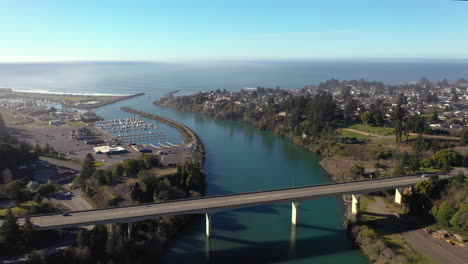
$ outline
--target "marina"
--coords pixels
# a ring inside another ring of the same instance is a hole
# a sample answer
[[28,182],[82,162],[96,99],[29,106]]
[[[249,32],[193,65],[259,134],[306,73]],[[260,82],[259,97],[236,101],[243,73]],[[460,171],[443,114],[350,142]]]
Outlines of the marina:
[[[124,144],[137,144],[148,143],[154,141],[165,140],[169,139],[166,133],[162,131],[156,126],[143,120],[137,116],[135,117],[114,119],[99,121],[94,123],[96,126],[109,133],[115,138],[117,143]],[[127,134],[120,134],[125,133]]]

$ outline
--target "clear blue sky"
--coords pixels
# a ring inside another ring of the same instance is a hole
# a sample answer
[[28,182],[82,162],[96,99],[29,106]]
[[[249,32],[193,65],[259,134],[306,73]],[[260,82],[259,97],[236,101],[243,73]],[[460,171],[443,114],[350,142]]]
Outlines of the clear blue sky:
[[468,2],[441,0],[308,0],[301,1],[287,0],[280,1],[272,0],[206,0],[188,1],[166,0],[162,1],[114,0],[2,0],[0,6],[0,61],[126,60],[150,60],[159,61],[176,60],[315,59],[421,58],[438,59],[468,59]]

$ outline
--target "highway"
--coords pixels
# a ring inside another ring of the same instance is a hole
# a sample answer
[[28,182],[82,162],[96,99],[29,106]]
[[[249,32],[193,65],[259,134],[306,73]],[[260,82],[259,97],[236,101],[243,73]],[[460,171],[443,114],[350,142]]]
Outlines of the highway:
[[[68,216],[60,214],[30,217],[37,230],[45,230],[66,228],[99,224],[120,223],[130,223],[165,216],[188,214],[211,213],[221,211],[267,204],[290,202],[299,202],[321,197],[338,195],[368,193],[374,191],[410,186],[421,181],[429,179],[416,176],[407,176],[402,177],[332,184],[311,186],[257,192],[204,197],[195,199],[181,200],[159,203],[144,204],[132,206],[70,212]],[[20,219],[20,224],[25,220]]]

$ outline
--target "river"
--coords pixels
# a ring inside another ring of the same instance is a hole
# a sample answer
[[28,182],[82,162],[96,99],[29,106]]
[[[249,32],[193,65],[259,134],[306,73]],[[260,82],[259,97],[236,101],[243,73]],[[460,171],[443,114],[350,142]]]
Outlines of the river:
[[[205,224],[203,216],[186,228],[171,245],[164,259],[165,263],[243,263],[312,263],[369,263],[366,258],[347,236],[343,227],[344,215],[344,207],[341,197],[328,197],[301,203],[299,211],[298,224],[295,228],[291,225],[291,204],[277,204],[215,213],[212,217],[212,237],[208,241],[205,236]],[[189,113],[153,105],[152,101],[159,95],[154,95],[136,98],[97,109],[97,113],[107,118],[127,117],[131,115],[119,110],[120,106],[128,106],[144,111],[168,117],[189,126],[199,135],[204,144],[206,152],[205,168],[207,177],[208,195],[212,195],[256,191],[326,183],[330,182],[328,175],[318,164],[320,157],[293,144],[284,139],[269,132],[260,131],[238,122],[217,120],[198,114]],[[177,132],[163,127],[173,138],[177,138]]]
[[[99,108],[95,111],[107,119],[132,116],[119,110],[122,105],[171,118],[188,126],[198,134],[205,145],[206,153],[205,166],[209,195],[255,191],[327,183],[331,181],[319,164],[319,156],[302,149],[280,137],[236,122],[216,120],[196,114],[183,112],[153,105],[152,101],[173,90],[182,90],[184,94],[220,89],[238,90],[242,88],[259,86],[297,89],[309,84],[317,84],[330,78],[379,80],[390,83],[411,82],[425,76],[433,80],[467,78],[468,63],[450,62],[386,62],[248,62],[244,63],[179,64],[175,63],[63,63],[35,64],[0,64],[0,86],[17,90],[119,94],[147,93],[146,95]],[[299,210],[298,225],[295,229],[291,225],[291,204],[279,204],[220,212],[212,215],[212,239],[205,239],[205,223],[202,217],[186,228],[172,244],[164,258],[164,263],[316,263],[370,263],[346,235],[343,227],[344,209],[341,197],[328,197],[302,203]],[[178,131],[163,124],[156,124],[168,134],[170,142],[178,142]]]

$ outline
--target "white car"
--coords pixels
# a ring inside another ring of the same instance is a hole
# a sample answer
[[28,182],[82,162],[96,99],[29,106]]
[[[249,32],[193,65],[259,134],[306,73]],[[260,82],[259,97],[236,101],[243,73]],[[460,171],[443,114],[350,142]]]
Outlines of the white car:
[[423,174],[422,173],[421,178],[424,178],[428,176],[427,174]]

